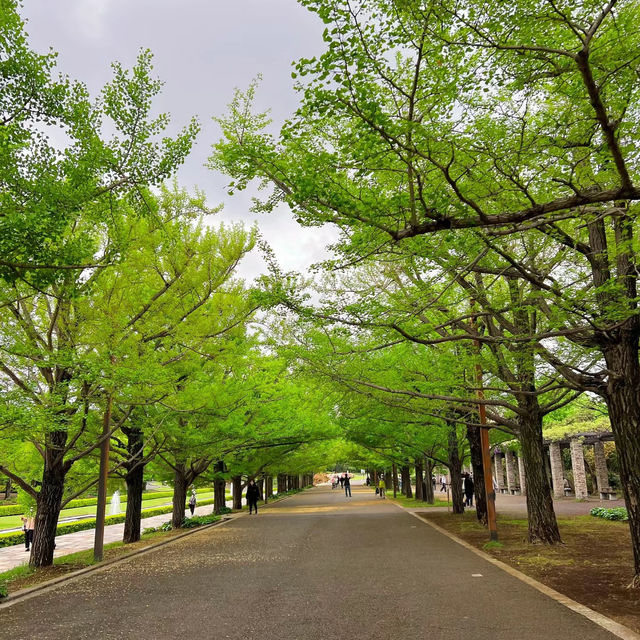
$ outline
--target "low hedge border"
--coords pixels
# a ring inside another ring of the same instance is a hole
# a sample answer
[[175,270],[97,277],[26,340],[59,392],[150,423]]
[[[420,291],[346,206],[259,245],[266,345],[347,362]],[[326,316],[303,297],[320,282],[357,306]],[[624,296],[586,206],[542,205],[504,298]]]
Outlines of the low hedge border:
[[[71,500],[69,503],[64,506],[64,509],[70,509],[97,505],[97,498],[83,498]],[[21,515],[24,513],[24,507],[17,505],[8,505],[4,506],[0,506],[0,517],[6,516]],[[148,492],[143,495],[143,502],[146,500],[152,500],[171,497],[173,496],[173,491],[165,491],[163,492]],[[122,493],[120,497],[123,502],[126,502],[127,493]]]
[[590,515],[607,520],[614,521],[628,521],[628,513],[625,507],[606,508],[602,507],[596,507],[590,510]]
[[[57,526],[56,536],[63,535],[79,531],[87,530],[95,528],[95,517],[74,522],[61,524]],[[0,548],[20,544],[24,542],[24,533],[19,532],[0,534]],[[167,506],[150,509],[142,510],[142,518],[148,518],[172,512],[172,506]],[[125,513],[113,516],[107,516],[105,519],[105,525],[118,524],[126,521]],[[214,503],[213,499],[198,501],[198,506],[205,506]]]

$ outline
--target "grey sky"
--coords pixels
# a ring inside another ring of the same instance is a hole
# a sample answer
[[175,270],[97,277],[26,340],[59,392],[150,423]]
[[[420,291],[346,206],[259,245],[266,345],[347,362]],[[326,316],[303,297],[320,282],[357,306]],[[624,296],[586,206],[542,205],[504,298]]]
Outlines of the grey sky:
[[[259,109],[271,108],[275,123],[279,123],[296,108],[297,98],[292,88],[291,62],[297,58],[315,56],[324,49],[321,36],[324,26],[318,17],[298,5],[295,0],[24,0],[22,15],[28,20],[27,28],[33,48],[43,51],[51,47],[59,53],[59,69],[88,85],[95,93],[110,78],[110,63],[116,59],[129,67],[142,47],[153,50],[155,71],[166,84],[157,105],[160,110],[169,112],[176,127],[185,123],[193,115],[197,115],[203,127],[194,151],[178,175],[180,184],[191,189],[195,184],[207,193],[210,205],[224,202],[225,210],[218,218],[226,220],[258,221],[263,236],[271,244],[283,268],[301,270],[324,255],[323,247],[335,237],[330,229],[301,229],[285,208],[275,214],[255,216],[249,212],[251,194],[247,192],[230,198],[224,188],[227,179],[206,169],[203,165],[220,131],[210,117],[223,114],[235,87],[245,88],[259,72],[264,76],[257,99]],[[263,269],[258,255],[247,258],[240,269],[243,276],[251,278]]]

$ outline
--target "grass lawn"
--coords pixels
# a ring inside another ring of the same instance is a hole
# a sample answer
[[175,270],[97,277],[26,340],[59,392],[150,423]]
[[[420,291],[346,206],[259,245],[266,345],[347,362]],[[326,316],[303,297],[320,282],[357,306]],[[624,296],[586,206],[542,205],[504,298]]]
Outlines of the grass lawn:
[[549,546],[527,543],[527,519],[498,518],[498,543],[489,543],[487,529],[478,523],[473,509],[459,515],[433,511],[420,514],[424,518],[437,524],[498,559],[577,601],[640,632],[640,592],[626,588],[633,578],[633,561],[628,523],[608,521],[589,516],[559,516],[558,521],[563,544]]
[[[171,504],[172,501],[171,497],[157,498],[153,498],[153,491],[143,495],[142,509],[146,509]],[[62,510],[60,514],[60,519],[77,516],[88,515],[95,516],[96,510],[96,506],[88,506]],[[5,516],[0,518],[0,533],[4,530],[17,528],[23,526],[19,516]],[[213,498],[213,492],[208,490],[199,492],[197,494],[198,499],[201,500]],[[120,506],[120,513],[126,512],[126,501],[121,501]],[[110,515],[110,505],[107,503],[107,515]],[[227,499],[232,498],[228,494]]]

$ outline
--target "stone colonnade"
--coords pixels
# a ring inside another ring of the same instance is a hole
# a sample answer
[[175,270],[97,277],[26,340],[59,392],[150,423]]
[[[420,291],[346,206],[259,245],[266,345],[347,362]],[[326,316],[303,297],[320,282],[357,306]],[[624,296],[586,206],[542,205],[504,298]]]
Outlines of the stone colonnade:
[[[553,493],[555,498],[572,495],[577,499],[584,499],[588,497],[587,481],[583,446],[593,446],[595,463],[595,474],[599,495],[602,500],[616,499],[617,495],[609,485],[607,465],[605,455],[604,442],[600,439],[579,435],[564,441],[548,442],[549,459]],[[499,447],[495,447],[493,451],[493,462],[492,469],[497,493],[508,493],[513,495],[526,494],[526,481],[523,461],[521,456],[508,449],[503,450]],[[565,477],[562,456],[562,448],[568,446],[570,450],[574,484],[573,489]]]
[[508,493],[514,495],[526,494],[526,482],[523,462],[520,456],[518,456],[512,451],[507,448],[504,452],[497,446],[493,452],[494,463],[492,471],[495,482],[495,487],[496,493]]

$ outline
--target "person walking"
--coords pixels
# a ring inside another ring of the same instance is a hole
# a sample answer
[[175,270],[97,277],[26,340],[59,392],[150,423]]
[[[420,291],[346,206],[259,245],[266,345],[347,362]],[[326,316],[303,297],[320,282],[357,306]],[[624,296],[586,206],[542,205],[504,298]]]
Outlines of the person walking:
[[196,492],[194,488],[192,491],[191,496],[189,502],[189,507],[191,514],[192,518],[193,517],[195,509],[197,502]]
[[258,512],[258,500],[260,496],[260,491],[254,480],[250,480],[246,492],[246,499],[249,506],[249,513],[252,514],[255,508],[255,514],[259,513]]
[[31,510],[27,516],[22,516],[21,518],[23,525],[23,529],[25,537],[25,551],[30,551],[30,546],[33,541],[35,521]]
[[465,504],[468,508],[473,506],[474,482],[469,473],[467,472],[464,476],[464,484]]
[[347,497],[351,497],[351,490],[349,474],[347,472],[344,477],[344,482],[345,496]]
[[441,476],[440,481],[441,487],[440,492],[445,492],[447,491],[447,487],[446,478],[445,476]]
[[385,494],[386,490],[386,485],[385,481],[382,477],[379,481],[378,485],[379,493],[380,497],[384,499],[386,498]]
[[341,488],[345,487],[344,486],[344,475],[341,474],[339,477],[339,480]]

